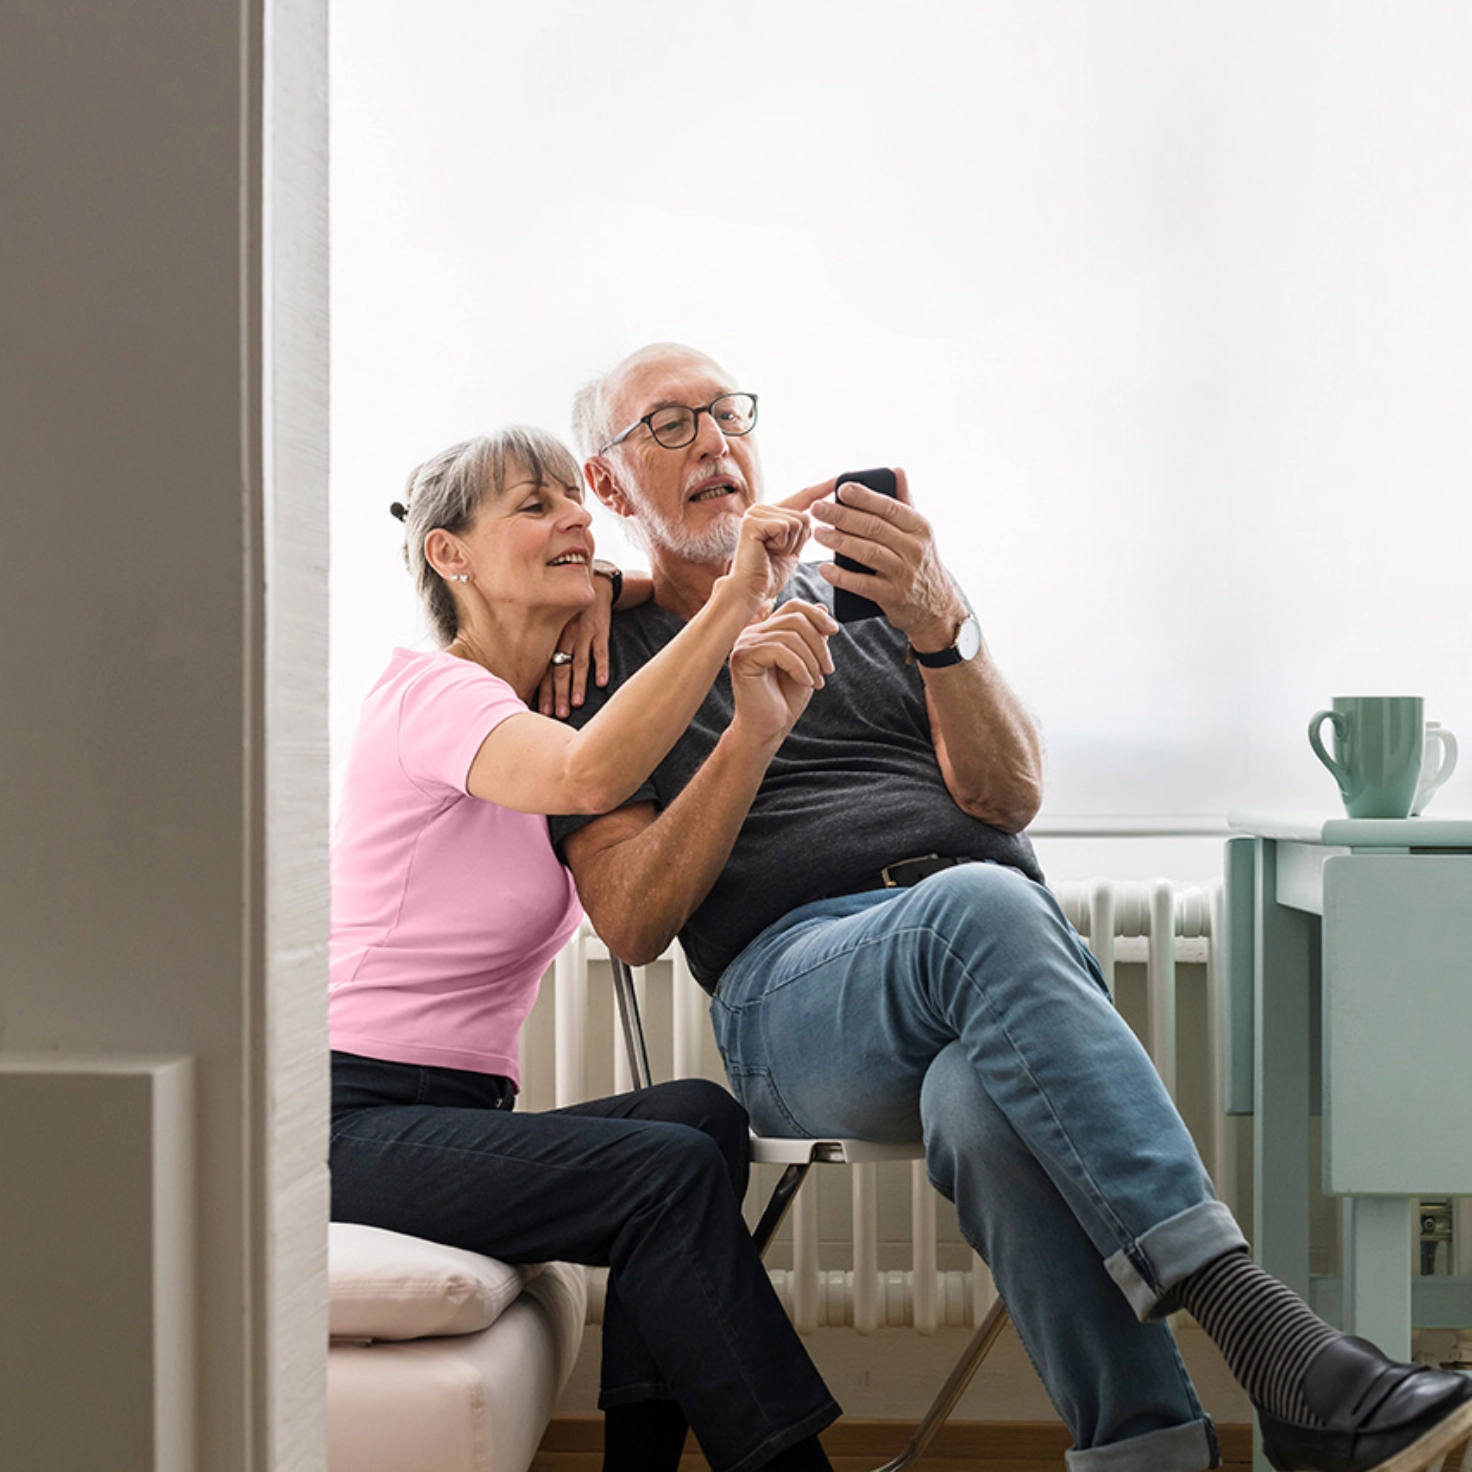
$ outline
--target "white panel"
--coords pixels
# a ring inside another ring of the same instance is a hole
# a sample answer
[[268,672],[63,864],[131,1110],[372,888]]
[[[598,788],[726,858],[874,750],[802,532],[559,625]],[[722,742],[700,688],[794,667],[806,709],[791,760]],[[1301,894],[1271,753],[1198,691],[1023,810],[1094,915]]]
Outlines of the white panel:
[[6,1317],[0,1337],[0,1417],[5,1465],[20,1468],[119,1467],[184,1472],[194,1467],[194,1299],[192,1069],[188,1059],[12,1055],[0,1059],[0,1298]]
[[326,998],[328,906],[327,602],[328,524],[327,0],[271,0],[262,7],[263,52],[261,330],[261,505],[258,537],[266,594],[263,606],[264,696],[253,708],[264,715],[265,778],[259,798],[265,805],[265,1047],[251,1056],[265,1151],[264,1179],[255,1180],[256,1256],[264,1271],[267,1317],[256,1338],[264,1357],[266,1456],[274,1472],[315,1472],[325,1458],[326,1222],[329,1215]]
[[792,1298],[794,1323],[800,1333],[810,1333],[819,1324],[818,1283],[818,1243],[816,1182],[810,1177],[794,1198],[791,1209],[794,1273]]
[[672,995],[672,1023],[675,1077],[695,1077],[701,1074],[700,1059],[702,1041],[709,1028],[707,1020],[709,998],[692,976],[683,949],[673,946]]
[[936,1193],[929,1181],[925,1160],[918,1159],[911,1162],[911,1211],[913,1307],[913,1324],[917,1332],[928,1335],[934,1332],[939,1323],[936,1239]]
[[872,1333],[880,1321],[877,1227],[876,1168],[873,1164],[861,1163],[852,1166],[853,1312],[855,1328],[862,1334]]
[[[0,627],[27,630],[0,649],[0,748],[16,780],[0,796],[0,827],[15,861],[0,871],[4,1049],[197,1059],[200,1271],[186,1305],[202,1327],[196,1443],[212,1471],[320,1466],[326,1289],[325,800],[326,582],[326,0],[252,0],[231,7],[149,0],[139,6],[7,6],[0,60],[0,194],[6,203],[0,413],[9,495]],[[56,599],[54,558],[31,555],[62,500],[73,504],[66,562],[84,573],[85,597]],[[82,1461],[18,1458],[15,1466],[142,1466],[114,1450]],[[123,1325],[92,1325],[91,1338],[129,1357]],[[185,1386],[191,1358],[162,1379]]]
[[1150,942],[1147,963],[1147,980],[1150,1050],[1152,1059],[1172,1099],[1176,1097],[1176,991],[1175,950],[1176,927],[1175,896],[1170,880],[1158,879],[1149,886]]
[[588,994],[585,926],[580,926],[579,930],[558,955],[555,962],[555,1011],[556,1027],[555,1050],[555,1099],[557,1107],[567,1107],[584,1099],[586,1095],[587,998]]

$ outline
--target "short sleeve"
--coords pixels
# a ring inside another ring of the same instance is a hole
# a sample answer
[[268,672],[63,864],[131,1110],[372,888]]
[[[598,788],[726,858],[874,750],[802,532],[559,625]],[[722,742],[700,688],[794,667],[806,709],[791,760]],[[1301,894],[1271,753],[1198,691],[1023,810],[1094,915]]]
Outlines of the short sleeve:
[[471,765],[487,735],[508,717],[529,710],[506,682],[480,666],[450,655],[435,661],[404,690],[398,715],[397,740],[399,762],[407,777],[425,791],[447,788],[468,796],[467,781]]

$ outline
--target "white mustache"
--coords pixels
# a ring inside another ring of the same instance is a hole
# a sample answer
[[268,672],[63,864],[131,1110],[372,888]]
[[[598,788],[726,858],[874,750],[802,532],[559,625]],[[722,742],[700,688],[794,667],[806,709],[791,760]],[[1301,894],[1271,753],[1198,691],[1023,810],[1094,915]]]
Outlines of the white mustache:
[[724,457],[714,465],[709,465],[690,475],[682,487],[681,496],[686,497],[699,486],[719,477],[728,477],[744,490],[746,486],[744,478],[733,463]]

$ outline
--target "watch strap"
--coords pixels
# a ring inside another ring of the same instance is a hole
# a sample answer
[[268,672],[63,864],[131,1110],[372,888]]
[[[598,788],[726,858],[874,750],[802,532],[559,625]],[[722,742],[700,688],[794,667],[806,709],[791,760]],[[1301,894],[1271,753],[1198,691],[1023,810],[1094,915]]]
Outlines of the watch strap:
[[594,575],[604,577],[610,580],[612,587],[612,593],[611,604],[616,606],[622,593],[623,585],[623,574],[620,568],[610,562],[596,558],[592,561],[591,568]]
[[974,614],[968,613],[959,626],[954,641],[949,647],[933,652],[921,652],[910,645],[910,655],[914,661],[927,668],[943,668],[964,662],[974,657],[979,652],[981,643],[980,628]]
[[937,651],[928,653],[914,649],[911,645],[911,652],[916,663],[928,668],[940,668],[963,662],[963,656],[956,644]]

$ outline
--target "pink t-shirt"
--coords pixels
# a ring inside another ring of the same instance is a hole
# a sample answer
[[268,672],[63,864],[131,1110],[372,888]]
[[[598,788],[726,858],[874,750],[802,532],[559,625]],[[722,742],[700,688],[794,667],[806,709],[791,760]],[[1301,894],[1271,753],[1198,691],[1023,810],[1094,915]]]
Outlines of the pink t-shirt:
[[504,719],[527,709],[508,684],[481,667],[446,653],[425,654],[399,649],[366,700],[352,746],[331,852],[330,1031],[332,1048],[375,1058],[501,1074],[519,1082],[517,1039],[547,965],[576,927],[581,914],[571,877],[553,854],[545,816],[519,813],[471,796],[465,788],[471,764],[486,735]]

